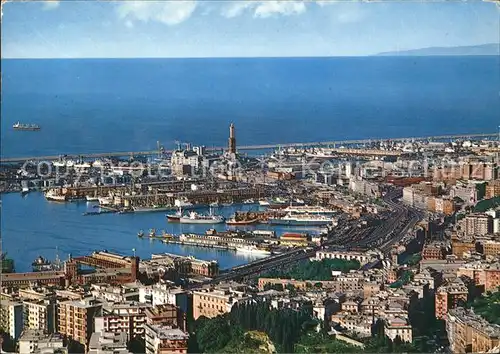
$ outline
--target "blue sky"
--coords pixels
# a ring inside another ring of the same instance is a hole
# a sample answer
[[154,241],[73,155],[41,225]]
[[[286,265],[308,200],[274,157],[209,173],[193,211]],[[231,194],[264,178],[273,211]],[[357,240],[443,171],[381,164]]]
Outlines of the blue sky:
[[381,52],[438,46],[458,46],[500,42],[500,7],[491,2],[465,1],[426,2],[409,0],[376,2],[338,1],[211,1],[201,0],[180,1],[75,1],[13,2],[4,4],[2,11],[2,57],[7,58],[174,57],[340,56],[370,55]]

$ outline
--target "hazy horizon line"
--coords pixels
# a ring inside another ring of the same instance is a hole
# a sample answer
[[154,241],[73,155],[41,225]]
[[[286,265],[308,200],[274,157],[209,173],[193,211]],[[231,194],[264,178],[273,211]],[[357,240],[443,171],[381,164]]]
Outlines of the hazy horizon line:
[[[204,59],[297,59],[320,58],[350,58],[389,57],[482,57],[497,56],[499,55],[494,53],[490,54],[417,54],[405,53],[408,51],[402,51],[401,55],[396,52],[393,54],[380,55],[385,53],[383,52],[375,54],[363,55],[336,55],[328,56],[324,55],[298,56],[233,56],[235,57],[225,56],[175,57],[148,56],[140,57],[5,57],[0,58],[0,60],[93,60],[97,59],[106,60],[114,60],[155,59],[194,60],[199,59],[203,60]],[[389,54],[393,52],[385,52]]]

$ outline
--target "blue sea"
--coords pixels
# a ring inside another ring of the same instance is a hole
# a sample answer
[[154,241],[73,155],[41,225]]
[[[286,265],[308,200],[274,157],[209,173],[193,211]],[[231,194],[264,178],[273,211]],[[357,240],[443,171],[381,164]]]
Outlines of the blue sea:
[[[496,57],[367,57],[361,58],[212,59],[2,60],[1,156],[9,157],[154,149],[158,140],[167,148],[173,148],[176,140],[209,146],[226,145],[230,121],[236,124],[237,143],[245,145],[296,142],[312,142],[341,139],[382,138],[449,134],[495,132],[500,121],[500,59]],[[24,198],[17,194],[4,195],[1,227],[3,248],[13,258],[19,271],[29,270],[31,262],[39,255],[53,259],[57,248],[62,259],[68,254],[81,255],[99,249],[128,253],[135,247],[140,258],[148,258],[154,252],[170,252],[193,255],[205,259],[219,259],[222,268],[244,263],[253,259],[232,252],[167,245],[136,238],[137,231],[154,227],[177,233],[188,231],[205,232],[203,225],[187,230],[175,229],[166,223],[164,213],[88,216],[81,215],[89,207],[85,204],[56,204],[47,202],[41,194],[33,193]],[[10,127],[17,121],[40,124],[43,129],[38,132],[14,132]],[[228,217],[235,209],[222,210]]]
[[[89,152],[126,151],[154,149],[158,140],[170,149],[176,140],[209,146],[224,146],[227,141],[229,122],[235,122],[238,143],[246,145],[268,143],[311,142],[340,139],[397,137],[460,133],[495,132],[499,123],[500,107],[500,59],[494,56],[470,57],[367,57],[345,58],[175,59],[2,60],[2,90],[1,125],[2,155],[7,157]],[[10,127],[17,121],[40,124],[41,132],[14,132]]]

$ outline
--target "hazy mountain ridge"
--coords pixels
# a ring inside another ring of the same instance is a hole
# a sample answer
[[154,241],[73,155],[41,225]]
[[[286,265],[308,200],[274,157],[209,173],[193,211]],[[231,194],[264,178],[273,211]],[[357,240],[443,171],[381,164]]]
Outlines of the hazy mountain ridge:
[[488,44],[469,46],[447,47],[433,47],[409,50],[395,51],[378,53],[377,56],[447,56],[482,55],[500,55],[500,45],[495,43],[490,43]]

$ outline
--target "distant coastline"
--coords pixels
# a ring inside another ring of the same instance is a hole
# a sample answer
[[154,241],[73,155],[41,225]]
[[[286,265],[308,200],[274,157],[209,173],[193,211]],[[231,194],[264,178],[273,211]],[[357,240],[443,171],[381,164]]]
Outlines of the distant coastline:
[[491,56],[500,55],[500,44],[490,43],[488,44],[469,46],[447,47],[433,47],[417,49],[386,52],[379,53],[375,56]]

